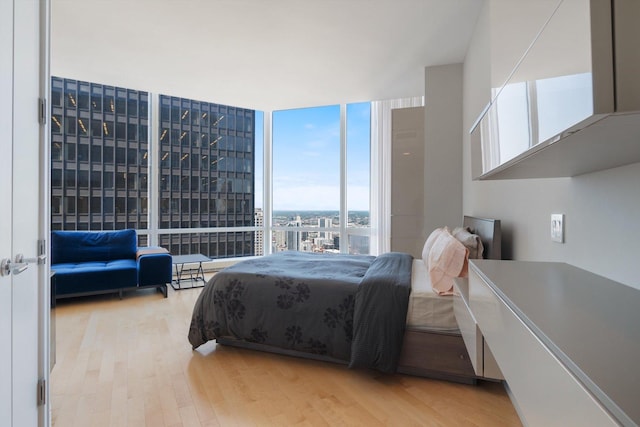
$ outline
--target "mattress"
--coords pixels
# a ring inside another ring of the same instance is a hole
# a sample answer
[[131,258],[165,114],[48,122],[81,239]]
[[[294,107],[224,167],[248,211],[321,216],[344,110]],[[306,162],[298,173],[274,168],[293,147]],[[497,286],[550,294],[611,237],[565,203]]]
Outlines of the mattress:
[[441,296],[435,293],[432,289],[427,269],[422,259],[414,259],[412,267],[412,276],[411,291],[407,314],[407,329],[426,331],[443,332],[459,332],[453,309],[453,296]]

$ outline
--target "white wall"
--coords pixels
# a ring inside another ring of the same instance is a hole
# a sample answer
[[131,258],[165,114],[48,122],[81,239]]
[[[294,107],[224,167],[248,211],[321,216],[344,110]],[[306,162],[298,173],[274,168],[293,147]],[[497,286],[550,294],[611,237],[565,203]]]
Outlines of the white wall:
[[[486,2],[481,13],[464,63],[463,80],[463,212],[467,214],[501,219],[503,228],[503,255],[510,259],[565,262],[640,289],[640,163],[572,178],[494,181],[471,181],[470,142],[468,131],[489,99],[491,74],[490,56],[490,2]],[[551,242],[549,235],[551,213],[565,213],[565,244]]]

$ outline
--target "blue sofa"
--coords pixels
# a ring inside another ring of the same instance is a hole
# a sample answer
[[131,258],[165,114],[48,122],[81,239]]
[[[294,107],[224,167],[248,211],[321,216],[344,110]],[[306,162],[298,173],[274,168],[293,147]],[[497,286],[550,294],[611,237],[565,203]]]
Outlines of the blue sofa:
[[118,293],[121,299],[123,291],[155,287],[167,298],[167,283],[171,283],[172,275],[172,257],[164,248],[138,248],[136,232],[132,229],[113,231],[53,231],[51,241],[51,270],[55,272],[55,298],[61,298],[102,293]]

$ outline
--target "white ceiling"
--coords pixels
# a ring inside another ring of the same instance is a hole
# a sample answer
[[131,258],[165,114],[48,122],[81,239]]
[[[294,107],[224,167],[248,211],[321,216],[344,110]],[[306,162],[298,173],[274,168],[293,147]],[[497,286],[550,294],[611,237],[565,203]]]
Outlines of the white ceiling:
[[131,0],[52,0],[51,45],[51,71],[54,76],[78,79],[266,111],[273,110],[424,95],[424,66],[462,62],[483,0]]

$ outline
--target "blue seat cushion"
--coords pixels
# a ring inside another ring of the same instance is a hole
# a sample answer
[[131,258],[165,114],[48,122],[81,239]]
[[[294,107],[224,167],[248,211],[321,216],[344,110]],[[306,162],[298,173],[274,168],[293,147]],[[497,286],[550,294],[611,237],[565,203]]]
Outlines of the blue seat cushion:
[[56,291],[57,295],[97,292],[109,290],[116,290],[123,288],[136,287],[138,276],[137,264],[135,259],[120,259],[122,260],[100,261],[95,261],[76,263],[63,263],[51,265],[51,269],[56,272]]

